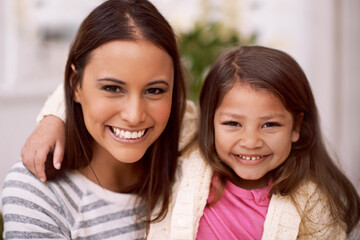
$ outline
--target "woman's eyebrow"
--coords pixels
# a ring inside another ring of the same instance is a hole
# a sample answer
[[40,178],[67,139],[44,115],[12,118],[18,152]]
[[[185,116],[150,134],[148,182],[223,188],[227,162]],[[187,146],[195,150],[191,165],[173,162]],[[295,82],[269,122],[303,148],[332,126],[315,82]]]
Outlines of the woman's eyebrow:
[[164,84],[168,86],[169,86],[169,83],[167,81],[161,80],[156,80],[151,82],[150,82],[146,85],[149,86],[159,84]]
[[107,81],[108,81],[119,84],[126,85],[126,82],[118,79],[112,78],[100,78],[102,79],[97,79],[98,82]]
[[[119,84],[126,85],[126,82],[118,79],[110,78],[102,78],[97,80],[98,82],[107,81],[108,81]],[[161,80],[158,80],[150,82],[149,83],[145,85],[149,86],[159,84],[164,84],[168,86],[169,86],[169,83],[167,81]]]

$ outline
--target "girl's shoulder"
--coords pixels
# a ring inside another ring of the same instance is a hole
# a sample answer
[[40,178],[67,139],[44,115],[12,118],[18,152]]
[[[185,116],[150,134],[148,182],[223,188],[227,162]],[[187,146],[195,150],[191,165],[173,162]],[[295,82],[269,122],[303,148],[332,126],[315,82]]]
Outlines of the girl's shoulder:
[[326,196],[320,186],[314,181],[310,179],[306,180],[303,181],[303,182],[298,188],[292,195],[292,196],[296,202],[299,208],[303,210],[307,208],[312,207],[320,201],[326,205],[328,204],[328,200]]
[[[272,229],[277,229],[273,226],[279,225],[278,230],[277,234],[294,234],[299,239],[307,240],[310,239],[345,239],[346,235],[345,231],[344,224],[335,219],[331,212],[329,201],[321,188],[314,180],[305,180],[292,194],[283,196],[280,194],[276,194],[271,197],[270,204],[264,227],[264,235],[267,234],[272,233]],[[297,231],[287,231],[281,232],[279,229],[288,229],[289,226]]]
[[308,180],[303,183],[293,195],[296,206],[301,218],[301,223],[299,229],[299,236],[311,236],[315,239],[345,239],[346,233],[346,229],[344,223],[340,222],[336,217],[334,217],[331,211],[329,200],[324,192],[320,186],[315,182],[311,180]]
[[329,213],[330,207],[328,201],[323,192],[315,182],[311,180],[305,180],[293,193],[288,195],[276,194],[272,195],[269,208],[269,212],[275,212],[279,209],[285,209],[295,218],[299,219],[309,214],[319,216],[321,212],[325,213]]

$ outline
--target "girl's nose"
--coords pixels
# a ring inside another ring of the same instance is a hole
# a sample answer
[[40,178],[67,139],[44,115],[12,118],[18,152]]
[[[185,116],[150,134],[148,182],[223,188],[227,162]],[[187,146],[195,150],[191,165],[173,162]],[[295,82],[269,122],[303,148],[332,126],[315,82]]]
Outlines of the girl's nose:
[[258,131],[254,130],[244,130],[241,134],[239,142],[243,148],[253,149],[261,147],[263,143],[261,139],[260,134]]

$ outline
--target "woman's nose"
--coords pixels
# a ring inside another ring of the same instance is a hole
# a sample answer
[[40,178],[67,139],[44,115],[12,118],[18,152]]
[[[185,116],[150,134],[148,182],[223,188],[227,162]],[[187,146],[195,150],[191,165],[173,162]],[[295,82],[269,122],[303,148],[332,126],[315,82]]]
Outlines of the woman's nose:
[[132,125],[136,125],[144,121],[145,119],[145,104],[142,100],[141,97],[135,96],[131,96],[133,97],[129,97],[128,101],[125,102],[123,107],[121,111],[121,115],[122,119]]

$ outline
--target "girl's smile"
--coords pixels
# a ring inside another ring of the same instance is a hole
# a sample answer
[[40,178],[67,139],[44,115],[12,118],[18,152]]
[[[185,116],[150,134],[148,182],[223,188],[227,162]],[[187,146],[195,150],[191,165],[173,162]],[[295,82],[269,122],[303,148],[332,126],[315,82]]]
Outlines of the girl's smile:
[[233,154],[236,159],[242,164],[247,165],[255,165],[260,163],[266,159],[269,155],[253,155]]

